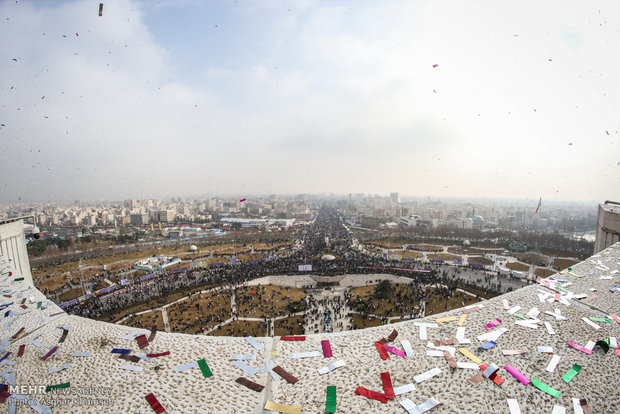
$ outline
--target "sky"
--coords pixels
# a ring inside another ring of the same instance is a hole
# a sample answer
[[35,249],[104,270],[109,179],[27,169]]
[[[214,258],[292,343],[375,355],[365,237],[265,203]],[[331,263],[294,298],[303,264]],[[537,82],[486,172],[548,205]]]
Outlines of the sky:
[[0,5],[0,202],[116,199],[179,196],[321,193],[364,193],[443,197],[458,196],[588,201],[620,200],[620,1],[389,1],[237,0],[105,1],[101,17],[97,1],[6,1]]

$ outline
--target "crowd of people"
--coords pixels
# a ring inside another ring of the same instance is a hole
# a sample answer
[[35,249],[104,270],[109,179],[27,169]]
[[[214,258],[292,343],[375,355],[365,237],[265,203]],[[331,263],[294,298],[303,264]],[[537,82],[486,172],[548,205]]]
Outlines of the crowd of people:
[[322,292],[316,297],[310,294],[307,299],[308,307],[309,311],[304,314],[304,319],[305,331],[309,333],[330,332],[336,332],[346,330],[350,327],[350,321],[351,315],[347,306],[347,292],[328,292],[326,293]]
[[[188,289],[199,286],[240,286],[252,279],[273,275],[299,274],[299,265],[312,265],[312,274],[324,275],[388,273],[409,278],[414,287],[440,282],[457,284],[466,283],[485,282],[485,286],[492,287],[491,277],[487,272],[448,265],[425,263],[413,260],[409,261],[392,261],[364,251],[352,248],[354,237],[344,224],[342,218],[334,208],[324,205],[313,222],[300,232],[288,253],[263,259],[243,262],[212,265],[207,268],[191,268],[178,272],[164,271],[156,277],[148,280],[122,287],[111,293],[83,300],[65,309],[70,313],[96,319],[115,312],[134,304],[148,301],[154,298],[164,298],[172,292]],[[323,260],[325,254],[334,256],[333,260]]]

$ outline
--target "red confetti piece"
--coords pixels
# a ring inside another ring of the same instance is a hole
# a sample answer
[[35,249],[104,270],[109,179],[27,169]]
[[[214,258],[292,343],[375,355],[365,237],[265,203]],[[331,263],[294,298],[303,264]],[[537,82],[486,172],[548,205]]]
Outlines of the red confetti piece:
[[289,373],[279,366],[277,366],[272,370],[276,373],[283,378],[288,382],[292,384],[294,384],[300,380]]
[[388,399],[385,395],[385,394],[370,390],[360,386],[358,386],[358,387],[355,391],[356,394],[364,396],[370,399],[373,399],[383,403],[387,403]]
[[165,351],[165,352],[149,354],[147,354],[147,357],[152,358],[160,357],[165,356],[166,356],[170,355],[170,351]]
[[281,338],[280,339],[284,341],[305,341],[306,337],[304,336],[281,336]]
[[382,342],[381,341],[377,341],[376,340],[375,345],[380,355],[382,360],[385,360],[390,359],[390,358]]
[[147,337],[143,334],[141,335],[140,335],[135,338],[138,344],[138,345],[141,349],[146,347],[149,343]]
[[15,340],[16,339],[25,331],[25,327],[22,327],[18,332],[11,337],[11,340]]
[[389,399],[394,398],[395,398],[395,395],[391,379],[389,372],[380,373],[383,386],[385,396]]
[[264,386],[260,384],[254,382],[248,379],[243,377],[240,377],[236,379],[236,383],[237,382],[255,391],[259,392],[263,390]]
[[59,347],[58,346],[54,346],[49,352],[42,357],[41,358],[42,360],[46,360],[47,359],[58,350]]
[[146,394],[145,398],[155,412],[156,414],[160,414],[164,412],[165,412],[165,410],[154,395],[155,394],[151,393],[147,395]]
[[8,392],[9,388],[9,386],[5,384],[1,384],[0,387],[0,403],[4,403],[8,397],[10,397],[12,394]]

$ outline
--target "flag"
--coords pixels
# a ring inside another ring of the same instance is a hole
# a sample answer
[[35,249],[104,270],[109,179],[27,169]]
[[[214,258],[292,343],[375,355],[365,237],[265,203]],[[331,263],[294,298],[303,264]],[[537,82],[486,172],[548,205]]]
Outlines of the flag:
[[541,199],[540,197],[538,205],[536,209],[535,213],[538,213],[541,206],[542,197]]

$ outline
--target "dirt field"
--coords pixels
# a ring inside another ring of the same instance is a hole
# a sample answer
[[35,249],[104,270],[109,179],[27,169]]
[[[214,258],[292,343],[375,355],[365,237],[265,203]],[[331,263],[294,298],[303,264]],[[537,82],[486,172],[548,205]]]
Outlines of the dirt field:
[[580,262],[571,259],[559,258],[555,258],[553,264],[553,268],[558,270],[562,270],[572,266]]
[[426,244],[418,244],[411,247],[412,248],[416,250],[428,252],[442,252],[443,250],[443,246],[432,245]]
[[45,289],[48,289],[51,293],[58,289],[64,287],[67,279],[65,275],[60,274],[58,275],[50,276],[46,277],[42,277],[34,278],[34,283],[37,288],[45,293]]
[[447,249],[449,253],[458,254],[467,254],[471,255],[476,254],[480,255],[481,254],[485,254],[489,253],[493,254],[502,254],[506,250],[502,248],[496,249],[484,249],[473,247],[469,247],[451,246]]
[[[424,254],[414,251],[407,251],[392,249],[388,249],[388,254],[392,255],[395,254],[400,256],[403,258],[414,259],[418,259],[424,256],[422,255]],[[382,255],[383,253],[383,249],[374,248],[370,248],[370,250],[368,250],[374,253]]]
[[418,259],[424,256],[423,255],[423,254],[418,252],[412,251],[407,251],[403,252],[400,252],[397,254],[401,254],[403,258],[414,259]]
[[397,316],[406,315],[419,312],[420,308],[420,302],[422,298],[422,291],[408,284],[390,284],[394,289],[392,296],[386,299],[377,299],[373,297],[374,292],[377,284],[356,287],[349,290],[352,306],[355,311],[382,316]]
[[541,255],[530,253],[526,253],[524,254],[514,254],[514,256],[523,262],[537,265],[538,266],[546,266],[549,260],[548,256]]
[[445,295],[441,293],[441,289],[435,288],[427,288],[427,294],[425,312],[426,316],[432,315],[472,304],[478,302],[476,298],[458,291],[453,291],[451,296],[448,300]]
[[473,256],[475,257],[468,257],[468,262],[480,264],[484,266],[492,265],[493,263],[493,261],[489,259],[483,257],[477,256]]
[[548,277],[556,273],[555,271],[549,269],[543,268],[536,268],[534,273],[535,273],[536,276],[543,277]]
[[202,286],[198,286],[191,289],[186,289],[172,293],[165,297],[159,297],[151,299],[148,301],[135,304],[118,311],[118,313],[107,314],[99,319],[103,321],[115,322],[132,313],[135,313],[163,306],[169,303],[173,302],[186,296],[190,293],[198,292],[202,290],[207,290],[213,287],[213,285],[206,285]]
[[230,290],[223,290],[219,292],[196,294],[189,298],[168,307],[168,317],[171,331],[192,334],[198,333],[217,325],[231,317],[231,296],[232,294]]
[[303,316],[295,316],[280,320],[274,322],[274,336],[291,335],[304,335],[303,320]]
[[500,295],[500,293],[492,292],[487,292],[481,289],[480,289],[473,287],[468,286],[462,290],[465,290],[470,293],[477,295],[482,298],[486,299],[490,299],[492,298]]
[[145,329],[150,330],[155,323],[158,331],[163,331],[165,330],[162,313],[161,311],[153,311],[146,313],[142,314],[129,318],[122,322],[122,325]]
[[216,251],[215,250],[214,255],[218,256],[223,255],[242,254],[241,253],[245,254],[251,252],[250,248],[248,248],[231,247],[227,249]]
[[75,288],[63,293],[59,296],[60,302],[63,302],[71,300],[81,296],[83,296],[84,292],[82,288],[80,286],[79,288]]
[[265,253],[254,253],[252,254],[241,255],[237,257],[237,258],[242,261],[253,260],[258,260],[263,258],[267,256],[267,254]]
[[266,336],[266,327],[265,322],[237,320],[225,325],[220,328],[209,333],[208,335],[215,336],[234,336],[238,337],[255,336]]
[[367,318],[357,313],[353,313],[353,329],[363,329],[368,327],[381,326],[381,319],[375,318]]
[[434,254],[428,254],[427,256],[429,260],[442,260],[451,262],[455,259],[461,258],[461,256],[443,253],[438,253]]
[[510,262],[512,263],[507,263],[506,266],[509,269],[519,271],[529,271],[530,266],[517,262]]
[[[160,255],[167,255],[178,256],[182,259],[192,259],[201,256],[208,255],[211,251],[227,249],[228,253],[235,251],[249,251],[249,247],[241,247],[239,243],[220,243],[206,246],[199,246],[199,251],[194,253],[188,252],[189,246],[171,246],[163,248],[150,248],[142,250],[126,252],[121,252],[107,256],[100,256],[83,260],[83,266],[99,266],[120,261],[128,261],[109,266],[107,269],[113,272],[123,268],[131,268],[137,260],[148,257]],[[71,261],[56,266],[48,267],[37,266],[36,271],[33,271],[33,277],[40,277],[48,274],[63,273],[71,271],[77,271],[79,267],[79,261]],[[290,245],[292,243],[275,243],[277,244],[256,243],[254,247],[263,250]],[[210,263],[219,261],[224,262],[229,262],[221,258],[211,258]],[[95,270],[95,274],[103,270],[100,268]]]
[[236,303],[239,316],[250,317],[269,317],[284,316],[290,314],[287,306],[291,303],[305,299],[306,295],[303,289],[269,285],[267,286],[258,286],[244,287],[237,289],[237,296]]

